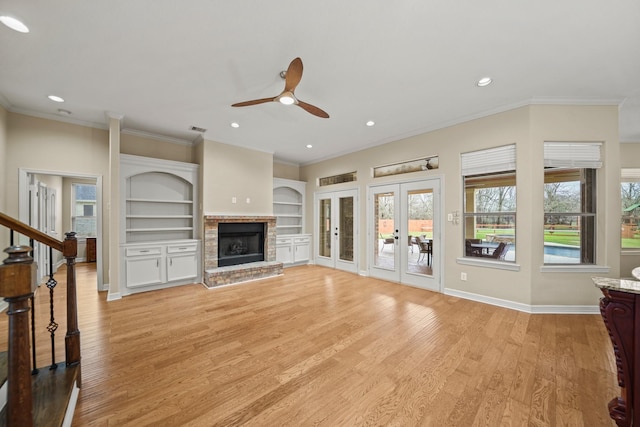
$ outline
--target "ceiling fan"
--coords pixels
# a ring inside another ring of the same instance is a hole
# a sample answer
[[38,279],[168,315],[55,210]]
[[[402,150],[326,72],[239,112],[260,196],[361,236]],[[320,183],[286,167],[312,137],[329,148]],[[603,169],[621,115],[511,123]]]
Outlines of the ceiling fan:
[[296,104],[297,105],[313,115],[323,118],[329,118],[328,113],[313,105],[304,102],[296,98],[294,94],[294,91],[302,78],[303,68],[302,60],[298,57],[291,61],[286,72],[281,73],[285,80],[285,86],[283,91],[275,97],[265,98],[248,101],[232,104],[232,107],[240,107],[254,105],[269,102],[279,102],[286,105]]

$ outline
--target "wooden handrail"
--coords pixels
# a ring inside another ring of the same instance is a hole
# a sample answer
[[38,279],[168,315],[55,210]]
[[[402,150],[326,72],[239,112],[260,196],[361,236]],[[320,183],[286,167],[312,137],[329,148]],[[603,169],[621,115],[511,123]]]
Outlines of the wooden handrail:
[[[7,426],[34,426],[32,378],[29,357],[29,323],[28,314],[31,309],[28,301],[34,294],[37,284],[36,265],[29,255],[32,248],[28,246],[11,246],[5,250],[10,256],[0,264],[0,295],[9,304],[7,314],[9,318],[8,372],[6,409],[6,418],[3,414],[0,424],[6,419]],[[65,233],[65,241],[60,241],[0,212],[0,225],[5,226],[31,239],[42,243],[61,252],[66,260],[67,268],[66,304],[67,328],[65,339],[65,363],[67,367],[74,367],[74,382],[77,387],[81,386],[80,362],[81,358],[80,332],[78,326],[75,265],[77,254],[77,241],[75,232]],[[65,393],[69,390],[62,390],[54,386],[52,392]],[[51,290],[51,311],[53,309],[53,298]],[[52,354],[54,353],[53,332],[52,334]],[[54,355],[52,367],[56,365]],[[53,322],[53,310],[51,321]]]
[[1,212],[0,213],[0,224],[37,241],[53,248],[63,253],[63,242],[56,239],[30,226],[7,215]]

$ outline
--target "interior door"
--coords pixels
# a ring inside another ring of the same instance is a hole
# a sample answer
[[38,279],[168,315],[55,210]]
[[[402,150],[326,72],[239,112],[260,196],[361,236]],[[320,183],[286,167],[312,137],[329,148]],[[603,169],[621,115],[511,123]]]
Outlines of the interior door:
[[440,291],[441,242],[440,237],[440,179],[432,179],[404,183],[373,186],[369,189],[370,215],[372,219],[370,245],[370,276],[375,277],[432,290]]
[[345,190],[331,193],[316,193],[314,197],[315,210],[314,215],[315,229],[317,233],[315,240],[315,264],[357,273],[358,272],[356,239],[357,233],[357,190]]

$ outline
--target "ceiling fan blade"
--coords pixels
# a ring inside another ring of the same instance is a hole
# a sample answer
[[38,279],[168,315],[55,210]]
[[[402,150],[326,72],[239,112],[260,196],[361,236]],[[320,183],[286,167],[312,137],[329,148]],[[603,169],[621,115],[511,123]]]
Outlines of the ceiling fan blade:
[[316,116],[323,118],[329,118],[329,114],[317,107],[299,100],[298,99],[298,104],[296,104],[308,112]]
[[286,72],[285,79],[285,87],[284,91],[288,91],[293,92],[300,81],[302,77],[303,69],[303,65],[301,59],[298,57],[292,60]]
[[238,103],[232,104],[232,107],[238,107],[249,106],[263,103],[270,102],[275,100],[276,99],[272,97],[270,98],[266,98],[247,101]]

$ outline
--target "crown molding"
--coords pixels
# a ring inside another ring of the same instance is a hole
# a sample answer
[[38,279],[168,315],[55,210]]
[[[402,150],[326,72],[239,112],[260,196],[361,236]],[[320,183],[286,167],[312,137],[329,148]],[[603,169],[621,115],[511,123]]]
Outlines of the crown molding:
[[108,130],[108,127],[106,123],[100,123],[89,121],[77,119],[73,118],[69,116],[62,116],[55,114],[37,112],[30,110],[19,108],[13,107],[9,107],[8,111],[15,113],[54,121],[67,123],[87,127],[94,128],[102,130]]
[[141,137],[172,143],[182,145],[186,145],[191,146],[197,144],[197,138],[193,141],[183,139],[154,133],[150,132],[142,131],[129,128],[123,128],[120,133],[124,134]]

